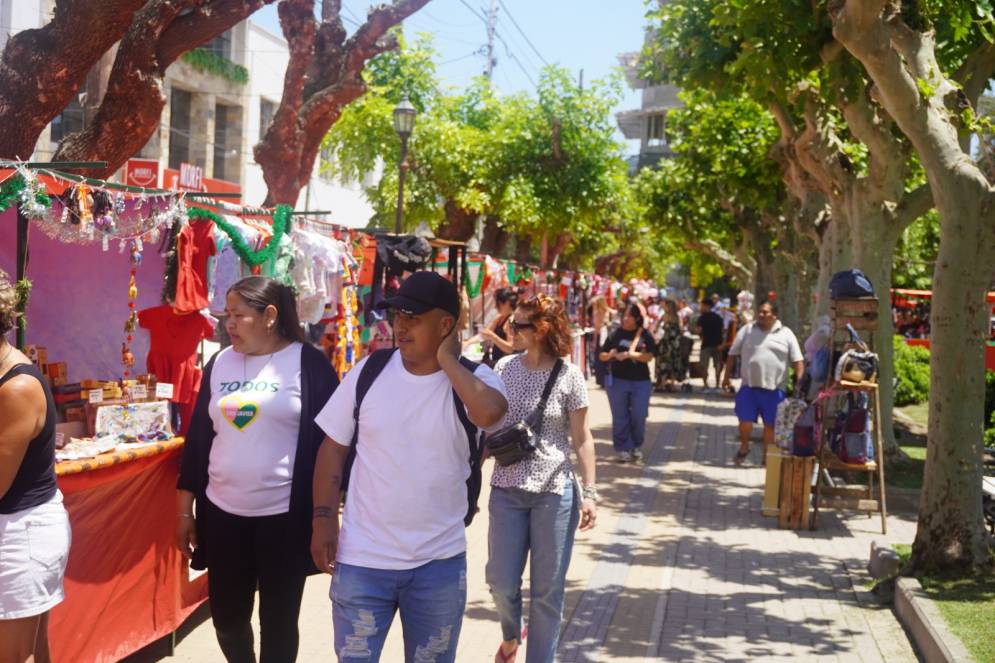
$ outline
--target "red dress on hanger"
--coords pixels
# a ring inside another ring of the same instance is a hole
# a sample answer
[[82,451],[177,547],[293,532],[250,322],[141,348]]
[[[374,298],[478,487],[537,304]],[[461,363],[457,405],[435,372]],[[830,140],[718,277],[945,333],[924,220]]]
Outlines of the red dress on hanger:
[[214,329],[212,323],[200,313],[179,314],[167,305],[141,310],[138,315],[140,327],[150,330],[151,342],[147,360],[147,371],[156,376],[158,382],[171,383],[174,387],[172,401],[181,404],[191,404],[197,399],[202,371],[196,366],[196,357],[199,341],[213,337]]
[[178,312],[185,313],[199,311],[209,306],[207,287],[207,260],[216,254],[217,248],[214,238],[214,222],[209,220],[198,220],[185,225],[177,238],[176,246],[178,267],[176,293],[174,307]]

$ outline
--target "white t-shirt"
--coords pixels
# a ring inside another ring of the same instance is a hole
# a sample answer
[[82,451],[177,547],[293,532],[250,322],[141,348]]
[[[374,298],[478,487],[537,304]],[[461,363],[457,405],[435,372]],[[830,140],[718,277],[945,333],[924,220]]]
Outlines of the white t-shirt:
[[224,511],[241,516],[263,516],[288,512],[301,413],[301,343],[293,343],[274,354],[258,356],[239,354],[229,347],[218,353],[211,374],[211,402],[209,410],[215,433],[209,459],[207,497]]
[[803,356],[798,342],[793,332],[777,320],[770,331],[764,331],[755,323],[749,323],[740,329],[730,349],[730,355],[742,357],[741,373],[744,384],[750,387],[772,390],[782,388],[787,380],[789,364],[802,360]]
[[[463,520],[467,510],[466,480],[469,476],[469,449],[466,433],[457,415],[451,382],[443,370],[423,377],[406,371],[399,353],[395,352],[366,394],[360,408],[358,448],[351,475],[337,551],[337,561],[366,568],[404,570],[465,552],[466,546]],[[358,378],[366,359],[349,371],[315,421],[331,439],[344,446],[350,446],[354,430],[353,412]],[[489,367],[482,365],[474,373],[482,382],[504,394],[503,382]]]

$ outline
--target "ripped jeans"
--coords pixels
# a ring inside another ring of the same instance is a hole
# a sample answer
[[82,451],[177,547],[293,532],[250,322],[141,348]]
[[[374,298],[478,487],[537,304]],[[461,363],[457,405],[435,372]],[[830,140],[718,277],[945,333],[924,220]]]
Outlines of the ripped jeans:
[[448,559],[436,560],[410,570],[383,570],[336,563],[330,590],[333,607],[334,644],[338,660],[344,663],[355,661],[379,661],[387,634],[396,612],[400,611],[406,663],[454,663],[466,600],[466,556],[461,554]]

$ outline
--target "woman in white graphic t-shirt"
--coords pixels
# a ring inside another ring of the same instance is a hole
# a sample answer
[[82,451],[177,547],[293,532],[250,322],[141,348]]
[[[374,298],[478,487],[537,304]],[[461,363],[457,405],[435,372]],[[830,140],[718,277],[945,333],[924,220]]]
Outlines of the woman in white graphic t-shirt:
[[294,661],[298,646],[298,617],[306,575],[317,572],[310,558],[311,481],[316,455],[324,434],[312,423],[338,383],[327,357],[304,341],[291,288],[267,277],[250,277],[233,284],[226,297],[226,329],[233,344],[216,355],[205,368],[201,388],[184,449],[178,489],[177,545],[197,569],[206,567],[213,620],[221,650],[228,661],[256,661],[250,619],[257,586],[260,594],[260,661]]
[[[553,662],[558,640],[563,606],[565,577],[571,555],[575,530],[593,528],[596,516],[595,461],[593,440],[587,422],[588,399],[585,379],[578,366],[565,362],[554,382],[545,408],[536,453],[510,466],[495,466],[489,505],[489,557],[485,573],[501,623],[502,641],[494,660],[500,663],[514,662],[520,644],[526,635],[522,628],[522,574],[527,557],[531,559],[527,662]],[[495,368],[505,385],[509,405],[504,425],[520,422],[535,411],[556,362],[570,353],[571,335],[562,302],[539,294],[516,307],[510,322],[514,350],[522,353],[504,357]],[[574,469],[573,455],[579,468]]]

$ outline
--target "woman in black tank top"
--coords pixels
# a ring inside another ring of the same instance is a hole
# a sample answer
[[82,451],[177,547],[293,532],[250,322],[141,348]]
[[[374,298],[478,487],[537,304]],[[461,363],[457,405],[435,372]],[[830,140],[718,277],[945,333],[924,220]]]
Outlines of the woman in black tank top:
[[497,315],[485,329],[481,331],[481,336],[487,343],[487,348],[485,352],[483,362],[492,368],[499,359],[513,352],[512,343],[508,338],[508,334],[504,328],[517,305],[518,297],[516,288],[500,288],[495,295],[495,299],[498,311]]
[[24,660],[34,654],[36,660],[48,660],[47,619],[48,610],[62,600],[62,581],[68,554],[69,539],[68,520],[57,489],[54,467],[55,451],[55,407],[48,383],[38,368],[4,337],[14,326],[16,318],[14,290],[4,272],[0,269],[0,561],[0,639],[0,660]]

